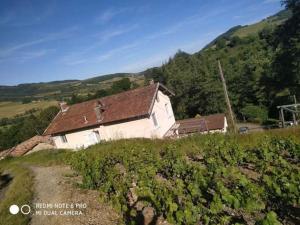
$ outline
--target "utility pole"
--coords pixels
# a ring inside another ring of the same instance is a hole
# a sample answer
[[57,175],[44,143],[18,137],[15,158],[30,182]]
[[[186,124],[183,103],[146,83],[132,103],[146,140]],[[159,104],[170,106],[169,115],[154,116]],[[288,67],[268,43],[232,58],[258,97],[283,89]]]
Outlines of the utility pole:
[[220,60],[218,60],[218,65],[221,78],[221,79],[223,86],[225,98],[228,109],[230,116],[233,127],[234,133],[236,133],[237,132],[235,122],[234,116],[231,106],[230,100],[228,94],[226,83],[223,72],[221,65]]
[[[297,116],[296,112],[294,113],[293,114],[293,118],[294,122],[293,120],[295,126],[296,125],[298,124],[297,120]],[[295,104],[297,104],[296,95],[293,95],[295,107],[295,111],[299,110],[297,109],[297,105]]]

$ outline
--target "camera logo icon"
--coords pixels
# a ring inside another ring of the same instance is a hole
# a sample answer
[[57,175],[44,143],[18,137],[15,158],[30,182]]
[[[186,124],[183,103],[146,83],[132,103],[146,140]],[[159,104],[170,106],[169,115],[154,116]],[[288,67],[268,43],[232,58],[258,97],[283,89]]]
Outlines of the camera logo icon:
[[14,204],[15,205],[11,205],[9,209],[9,212],[13,215],[15,215],[19,213],[20,210],[22,214],[27,215],[31,212],[31,208],[30,206],[26,204],[21,206],[21,208],[18,207],[20,206],[18,206]]

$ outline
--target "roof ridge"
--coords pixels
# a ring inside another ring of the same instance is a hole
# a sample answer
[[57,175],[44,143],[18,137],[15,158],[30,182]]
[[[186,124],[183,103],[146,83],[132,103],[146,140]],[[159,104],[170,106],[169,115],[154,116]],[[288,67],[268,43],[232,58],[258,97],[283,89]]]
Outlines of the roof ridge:
[[85,103],[94,101],[104,99],[115,96],[124,94],[125,93],[126,93],[138,90],[150,87],[150,86],[159,84],[160,86],[159,82],[145,86],[139,87],[125,91],[118,93],[106,96],[99,98],[91,99],[83,102],[77,103],[70,105],[67,106],[71,107],[77,105],[79,105]]
[[[143,116],[149,115],[149,110],[160,86],[159,82],[150,85],[137,88],[116,94],[79,103],[70,106],[68,110],[64,113],[59,112],[47,128],[43,134],[49,134],[62,133],[68,131],[101,124],[114,122],[131,119]],[[96,115],[94,112],[94,102],[101,101],[108,106],[103,112],[105,120],[100,123],[96,121]],[[82,124],[83,118],[82,116],[86,116],[90,122],[87,124]]]

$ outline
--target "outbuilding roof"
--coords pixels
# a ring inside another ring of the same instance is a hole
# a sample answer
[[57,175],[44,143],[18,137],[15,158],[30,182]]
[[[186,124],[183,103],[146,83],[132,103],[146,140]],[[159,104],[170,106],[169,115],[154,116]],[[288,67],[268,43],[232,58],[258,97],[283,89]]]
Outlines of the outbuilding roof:
[[178,131],[179,134],[186,134],[199,132],[203,132],[223,129],[225,125],[225,114],[212,114],[214,115],[202,116],[199,118],[194,118],[176,121],[177,124],[179,124]]
[[[127,91],[117,94],[76,104],[67,107],[67,110],[60,111],[45,131],[43,135],[50,135],[70,132],[70,131],[82,129],[95,126],[102,124],[114,123],[150,116],[158,89],[170,95],[174,95],[173,92],[169,91],[166,87],[159,83],[155,83],[148,86],[143,87]],[[101,113],[101,119],[98,118],[95,109],[95,108],[100,107]]]

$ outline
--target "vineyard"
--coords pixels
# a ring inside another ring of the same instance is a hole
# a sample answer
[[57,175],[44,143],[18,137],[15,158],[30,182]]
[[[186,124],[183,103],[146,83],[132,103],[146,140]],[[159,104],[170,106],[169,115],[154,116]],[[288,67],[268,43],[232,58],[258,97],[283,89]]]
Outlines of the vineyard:
[[175,140],[126,140],[96,145],[85,151],[81,151],[71,155],[69,162],[83,177],[83,188],[99,189],[101,201],[108,202],[122,214],[127,224],[140,224],[143,212],[147,209],[153,213],[152,225],[159,221],[163,221],[173,224],[294,224],[300,224],[300,169],[299,159],[300,155],[300,140],[298,131],[297,135],[286,136],[276,134],[245,136],[229,136],[218,135],[196,136]]

